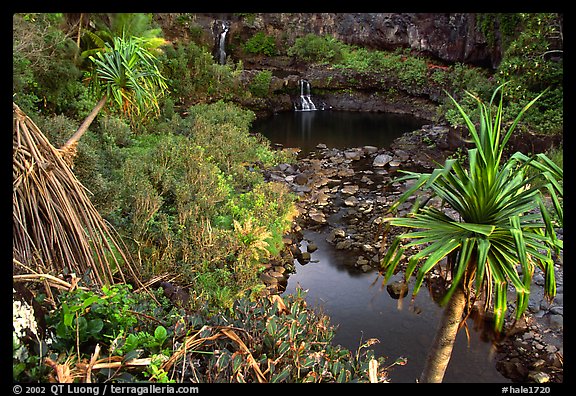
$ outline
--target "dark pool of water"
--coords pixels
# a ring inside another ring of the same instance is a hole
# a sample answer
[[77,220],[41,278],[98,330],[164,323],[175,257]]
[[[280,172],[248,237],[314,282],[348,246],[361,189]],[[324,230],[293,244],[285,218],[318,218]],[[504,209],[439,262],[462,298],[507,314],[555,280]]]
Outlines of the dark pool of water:
[[[308,290],[307,301],[330,316],[331,323],[338,326],[334,342],[356,352],[363,339],[377,338],[381,343],[370,346],[378,356],[385,356],[390,364],[400,357],[408,358],[407,365],[394,367],[390,374],[392,382],[414,383],[420,375],[443,309],[434,302],[424,286],[411,306],[409,298],[397,300],[390,297],[377,273],[363,273],[345,264],[357,261],[357,256],[336,249],[325,241],[329,230],[321,231],[306,231],[304,237],[317,245],[319,249],[312,254],[312,262],[304,266],[296,262],[296,272],[290,276],[285,293],[294,293],[298,287]],[[414,117],[394,114],[335,111],[315,111],[282,113],[255,122],[252,130],[285,147],[298,147],[302,149],[301,158],[322,142],[331,148],[344,148],[371,145],[380,148],[389,147],[393,140],[405,133],[418,129],[428,122]],[[470,338],[469,343],[463,330],[458,335],[450,363],[444,378],[444,382],[511,382],[496,371],[492,345],[469,319]]]
[[[305,249],[308,239],[320,248],[311,254],[313,262],[303,265],[296,262],[296,272],[290,276],[285,293],[294,293],[298,287],[308,291],[306,297],[308,303],[330,316],[332,325],[337,325],[336,335],[333,342],[353,351],[357,350],[362,341],[375,337],[381,342],[371,346],[377,356],[385,356],[389,365],[400,357],[408,358],[405,366],[395,366],[390,372],[391,383],[414,383],[420,375],[442,313],[442,307],[435,303],[424,286],[420,291],[412,305],[410,301],[412,285],[406,298],[399,300],[393,299],[382,285],[382,277],[375,272],[365,273],[350,267],[347,262],[355,262],[358,257],[336,249],[326,242],[327,232],[305,231],[302,249]],[[482,332],[477,330],[473,320],[468,319],[469,340],[463,330],[458,335],[449,365],[445,374],[444,382],[454,383],[459,382],[497,383],[511,382],[496,370],[492,344]]]
[[316,147],[319,143],[323,143],[332,148],[360,147],[366,145],[370,145],[378,147],[388,147],[394,139],[407,132],[418,129],[428,121],[407,115],[383,113],[338,111],[326,110],[327,111],[284,112],[262,119],[256,120],[253,124],[252,131],[260,133],[268,138],[273,143],[281,144],[285,147],[301,148],[301,156],[307,154]]

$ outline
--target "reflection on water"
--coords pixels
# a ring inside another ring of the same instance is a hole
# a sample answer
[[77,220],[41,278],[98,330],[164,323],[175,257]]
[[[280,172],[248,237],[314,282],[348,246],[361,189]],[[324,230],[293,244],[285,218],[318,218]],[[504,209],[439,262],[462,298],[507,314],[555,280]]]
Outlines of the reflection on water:
[[[400,357],[405,357],[408,361],[405,366],[395,366],[390,373],[391,382],[415,383],[422,370],[427,353],[431,345],[442,310],[430,297],[428,292],[423,287],[412,304],[410,300],[412,289],[411,283],[408,298],[396,300],[391,298],[377,273],[364,273],[353,268],[348,264],[356,262],[357,257],[342,251],[338,251],[325,241],[327,234],[321,232],[305,231],[303,245],[308,239],[318,246],[318,250],[311,254],[312,262],[303,266],[295,261],[296,273],[290,276],[285,293],[294,293],[297,287],[308,290],[307,301],[330,316],[331,323],[338,326],[334,342],[355,352],[362,342],[372,338],[380,339],[380,343],[371,346],[377,356],[385,356],[390,364]],[[452,357],[444,378],[444,382],[510,382],[497,371],[493,360],[491,344],[481,338],[470,318],[468,324],[470,337],[469,346],[465,331],[461,331],[457,338]]]
[[272,143],[278,143],[291,148],[301,148],[301,155],[306,155],[320,143],[324,143],[331,148],[360,147],[366,145],[370,145],[378,147],[388,147],[394,139],[407,132],[419,129],[426,121],[411,116],[385,113],[352,112],[342,111],[306,111],[304,112],[285,112],[263,119],[254,121],[252,131],[260,133],[270,139]]

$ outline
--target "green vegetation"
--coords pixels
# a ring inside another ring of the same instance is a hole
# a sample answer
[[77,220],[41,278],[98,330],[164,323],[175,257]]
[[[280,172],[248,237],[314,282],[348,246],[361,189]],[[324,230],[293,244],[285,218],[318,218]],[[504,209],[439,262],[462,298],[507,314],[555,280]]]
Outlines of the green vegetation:
[[267,56],[275,56],[277,53],[276,44],[273,36],[269,36],[262,32],[257,32],[256,34],[246,41],[243,47],[244,51],[251,54],[261,54]]
[[264,70],[259,72],[254,78],[249,87],[250,92],[256,97],[266,97],[269,93],[270,89],[270,85],[272,77],[272,72],[268,70]]
[[162,71],[168,82],[171,92],[171,96],[175,103],[188,106],[193,103],[204,101],[208,98],[229,100],[233,98],[243,98],[246,92],[238,79],[242,70],[242,63],[227,62],[225,66],[215,62],[208,49],[193,42],[187,44],[177,43],[173,46],[165,46],[162,58],[163,67]]
[[[54,338],[50,340],[50,349],[43,352],[47,365],[39,365],[37,356],[15,336],[13,358],[15,379],[26,382],[45,381],[52,378],[61,382],[80,380],[126,382],[182,382],[184,377],[197,382],[355,382],[386,381],[388,372],[392,366],[406,364],[402,357],[386,367],[383,358],[376,358],[368,347],[379,341],[372,338],[360,344],[355,352],[332,344],[335,329],[329,324],[329,318],[308,308],[301,291],[283,298],[262,298],[257,301],[243,297],[238,298],[228,313],[215,313],[204,304],[191,314],[176,308],[159,292],[149,295],[144,292],[133,293],[128,285],[115,285],[98,293],[78,289],[60,294],[58,307],[48,319],[48,329],[54,331]],[[64,360],[53,351],[70,351],[69,358]],[[55,379],[48,368],[59,368]],[[24,317],[18,316],[14,319],[19,326]],[[199,364],[189,365],[186,360],[191,358]],[[26,311],[18,307],[16,312],[25,316]],[[81,349],[76,356],[73,352],[79,345]]]
[[[149,14],[18,14],[13,15],[13,101],[32,119],[54,147],[64,147],[76,130],[73,174],[89,192],[89,200],[99,212],[76,210],[113,226],[121,243],[117,246],[110,235],[89,237],[89,248],[101,242],[109,249],[84,260],[102,264],[113,262],[104,286],[90,291],[87,280],[99,273],[97,267],[82,272],[82,258],[76,258],[55,275],[77,275],[78,285],[34,289],[38,301],[49,310],[45,318],[48,334],[41,338],[35,322],[28,305],[14,299],[13,374],[15,381],[84,380],[90,376],[93,381],[184,381],[183,366],[193,354],[199,365],[186,368],[187,380],[203,382],[349,382],[386,381],[386,371],[402,359],[387,366],[368,347],[377,340],[362,341],[355,352],[331,344],[335,333],[327,317],[307,308],[302,294],[277,299],[266,296],[260,276],[265,264],[281,259],[283,240],[296,215],[295,198],[284,184],[264,181],[264,171],[278,164],[294,162],[294,153],[272,150],[266,138],[249,132],[256,114],[237,105],[249,99],[269,97],[273,72],[264,69],[246,80],[241,60],[219,65],[201,39],[201,30],[189,14],[178,21],[189,26],[193,41],[167,43]],[[405,51],[383,52],[346,45],[329,36],[305,35],[284,52],[305,62],[358,71],[390,82],[389,92],[405,91],[419,95],[432,88],[450,93],[438,112],[453,125],[479,126],[469,121],[479,115],[480,130],[474,138],[478,148],[468,151],[467,160],[451,161],[431,175],[408,174],[418,180],[416,187],[429,187],[460,210],[466,222],[455,222],[426,207],[412,219],[390,219],[391,224],[425,229],[402,236],[416,245],[428,241],[438,248],[435,254],[426,248],[409,262],[411,274],[420,260],[427,260],[418,274],[418,283],[438,259],[459,251],[453,265],[454,279],[473,282],[496,308],[496,325],[501,326],[506,300],[503,292],[508,281],[518,290],[518,316],[526,306],[526,291],[535,263],[549,274],[551,251],[561,246],[551,228],[562,221],[562,148],[531,158],[516,154],[500,168],[499,126],[554,134],[562,130],[562,61],[550,59],[558,51],[550,46],[550,38],[560,32],[553,14],[519,14],[523,29],[506,33],[507,51],[500,67],[493,72],[458,64],[432,68],[429,59]],[[176,307],[157,289],[151,292],[123,281],[129,261],[137,270],[139,281],[168,278],[188,289],[190,298],[185,307]],[[268,56],[284,53],[273,37],[257,31],[241,48],[247,53]],[[472,254],[494,268],[469,270]],[[525,255],[522,278],[511,264],[511,257]],[[493,103],[495,88],[505,81],[510,81],[498,104]],[[540,199],[540,189],[547,189],[556,213],[547,214],[551,204]],[[554,295],[553,273],[547,277],[547,292]],[[494,19],[488,17],[479,24],[487,33]],[[46,212],[32,204],[34,220]],[[255,14],[237,14],[252,24]],[[398,264],[391,248],[389,269]],[[482,98],[491,98],[489,106],[477,106]],[[15,168],[32,169],[24,160]],[[524,124],[516,123],[516,114],[523,115]],[[492,214],[482,205],[493,202]],[[81,226],[75,229],[85,235],[89,230]],[[531,99],[544,90],[537,103]],[[47,166],[45,175],[57,174]],[[18,263],[32,266],[32,259]],[[502,120],[515,119],[511,126]],[[402,249],[399,241],[391,247]],[[60,234],[70,234],[65,226]]]
[[[526,113],[518,129],[547,134],[561,133],[563,126],[563,64],[561,59],[553,59],[553,55],[561,55],[562,50],[557,50],[552,43],[561,40],[561,24],[556,14],[501,14],[495,15],[484,14],[479,23],[481,31],[493,32],[493,21],[504,33],[504,57],[496,70],[492,71],[457,63],[452,65],[436,65],[434,61],[425,57],[412,55],[409,50],[401,49],[393,52],[372,50],[343,43],[330,36],[319,36],[312,34],[297,39],[294,45],[287,50],[288,54],[306,62],[329,65],[339,69],[349,69],[367,74],[385,76],[387,83],[408,92],[424,94],[432,89],[448,92],[459,100],[464,109],[472,115],[477,110],[475,101],[464,93],[465,89],[488,101],[495,88],[505,82],[510,82],[505,98],[505,118],[512,118],[535,96],[545,89],[549,88],[535,107]],[[438,109],[439,118],[446,120],[454,126],[460,125],[460,116],[449,97],[445,95]]]
[[[516,289],[516,303],[515,320],[519,319],[527,308],[534,269],[537,265],[545,275],[545,293],[548,298],[553,298],[556,292],[552,254],[558,254],[563,247],[562,240],[557,239],[554,227],[563,227],[562,189],[563,171],[544,154],[539,154],[531,158],[521,153],[516,153],[503,163],[503,151],[520,118],[541,95],[532,100],[517,116],[506,130],[502,128],[504,122],[503,95],[501,85],[495,91],[488,105],[470,93],[478,104],[481,118],[475,123],[460,105],[452,98],[462,117],[471,132],[475,147],[468,150],[469,169],[464,169],[456,159],[448,159],[443,168],[439,168],[428,174],[409,172],[402,180],[412,179],[416,181],[389,210],[394,210],[419,189],[428,189],[459,214],[459,219],[453,219],[436,207],[416,202],[410,216],[403,218],[383,218],[390,225],[411,228],[416,231],[403,234],[394,240],[382,262],[388,280],[393,274],[405,249],[417,245],[422,248],[409,259],[404,277],[411,278],[419,263],[413,295],[417,294],[427,273],[443,259],[447,258],[447,266],[453,282],[440,303],[447,306],[437,339],[421,378],[421,382],[441,382],[447,365],[459,323],[471,308],[471,301],[483,301],[482,310],[493,313],[496,331],[502,331],[507,305],[508,284]],[[550,195],[557,221],[553,221],[546,206],[544,194]],[[540,178],[526,175],[530,168],[536,169]],[[408,244],[402,247],[401,240],[410,240]]]
[[301,38],[297,38],[293,46],[287,50],[288,55],[297,57],[307,62],[316,63],[324,63],[337,64],[342,60],[343,52],[347,46],[343,43],[329,35],[323,36],[318,36],[314,34],[308,34]]
[[[279,253],[282,235],[289,230],[294,213],[294,199],[285,186],[277,183],[264,183],[259,167],[275,166],[278,160],[260,138],[249,134],[248,127],[253,117],[251,112],[223,102],[208,105],[204,104],[190,108],[188,118],[181,122],[178,134],[150,134],[137,139],[133,145],[125,149],[125,162],[119,171],[117,207],[113,215],[113,224],[134,242],[134,250],[142,259],[144,272],[150,276],[168,272],[179,276],[184,284],[192,283],[199,299],[207,297],[216,307],[229,307],[236,296],[246,290],[258,291],[260,263],[273,258]],[[181,129],[189,121],[189,129]]]

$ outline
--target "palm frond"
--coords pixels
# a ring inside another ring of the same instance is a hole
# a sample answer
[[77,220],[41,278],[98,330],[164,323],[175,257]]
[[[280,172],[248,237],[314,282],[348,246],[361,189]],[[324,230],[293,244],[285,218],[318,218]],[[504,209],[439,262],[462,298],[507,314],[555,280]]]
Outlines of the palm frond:
[[[446,303],[465,277],[464,291],[470,286],[475,288],[476,298],[484,293],[486,310],[492,306],[497,331],[502,328],[507,301],[507,289],[510,284],[516,291],[517,301],[516,319],[526,310],[534,266],[538,265],[546,276],[546,296],[553,297],[555,293],[554,269],[551,251],[559,253],[563,242],[556,237],[551,216],[543,202],[543,194],[548,193],[558,220],[562,224],[563,171],[544,154],[529,157],[516,152],[502,165],[501,161],[505,146],[521,117],[544,92],[528,103],[520,112],[506,131],[502,130],[503,118],[503,84],[495,90],[488,105],[472,94],[466,92],[478,102],[480,118],[476,125],[460,105],[449,95],[469,130],[476,147],[468,150],[468,169],[453,160],[447,160],[442,168],[434,169],[430,174],[407,172],[403,179],[416,181],[390,208],[390,213],[420,189],[428,189],[459,214],[458,222],[434,207],[419,206],[406,217],[387,217],[382,220],[389,225],[414,229],[399,236],[389,249],[381,263],[388,276],[392,267],[397,268],[399,255],[409,246],[421,249],[408,260],[405,275],[408,279],[417,269],[414,295],[418,292],[425,275],[441,260],[456,251],[458,260],[452,268],[452,284],[442,302]],[[528,176],[528,168],[537,169],[537,175]],[[522,277],[518,271],[518,265],[522,270]],[[408,241],[404,245],[399,241]]]

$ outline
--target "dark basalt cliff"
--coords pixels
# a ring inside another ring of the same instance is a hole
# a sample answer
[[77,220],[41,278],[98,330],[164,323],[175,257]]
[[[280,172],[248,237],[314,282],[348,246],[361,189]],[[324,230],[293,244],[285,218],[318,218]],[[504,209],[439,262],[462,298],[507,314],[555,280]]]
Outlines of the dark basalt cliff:
[[[477,26],[475,13],[259,13],[248,16],[230,13],[206,14],[194,14],[194,23],[203,28],[208,35],[213,35],[213,23],[217,20],[230,21],[229,43],[232,50],[231,56],[240,56],[234,50],[257,32],[261,31],[276,38],[276,42],[287,48],[295,43],[296,38],[312,33],[319,35],[328,34],[345,43],[380,50],[392,50],[400,48],[406,48],[442,61],[467,63],[479,66],[496,68],[502,57],[498,36],[490,46],[487,39]],[[173,14],[157,14],[157,20],[164,22],[163,30],[166,23],[173,24],[172,29],[179,29],[175,24],[177,17]],[[181,31],[179,37],[184,37],[190,33]],[[188,30],[183,26],[179,27],[183,30]]]
[[[502,56],[497,33],[491,45],[477,26],[477,14],[471,13],[270,13],[245,14],[204,13],[195,14],[156,14],[155,19],[162,27],[167,39],[175,42],[193,40],[212,47],[216,60],[224,20],[227,28],[225,39],[226,55],[235,62],[243,61],[243,81],[250,81],[260,69],[273,71],[269,98],[254,98],[243,104],[260,115],[292,110],[299,93],[299,79],[307,79],[311,84],[313,97],[335,109],[361,111],[377,111],[399,113],[409,113],[424,118],[433,119],[442,89],[431,84],[417,87],[406,85],[390,76],[335,69],[329,67],[309,65],[287,55],[287,49],[294,45],[296,39],[310,33],[318,35],[329,35],[345,43],[377,50],[409,49],[411,53],[424,55],[441,64],[462,63],[490,68],[496,68]],[[276,56],[250,55],[243,50],[244,44],[258,32],[274,38],[277,51]]]
[[256,14],[251,27],[239,20],[234,28],[241,37],[250,37],[257,30],[264,30],[268,35],[272,35],[292,46],[295,39],[310,33],[321,35],[329,34],[335,38],[346,43],[379,50],[393,50],[399,48],[407,48],[442,61],[467,63],[481,66],[496,67],[502,58],[499,45],[489,46],[486,39],[476,26],[476,13],[454,13],[450,14],[426,13],[280,13],[277,14]]

